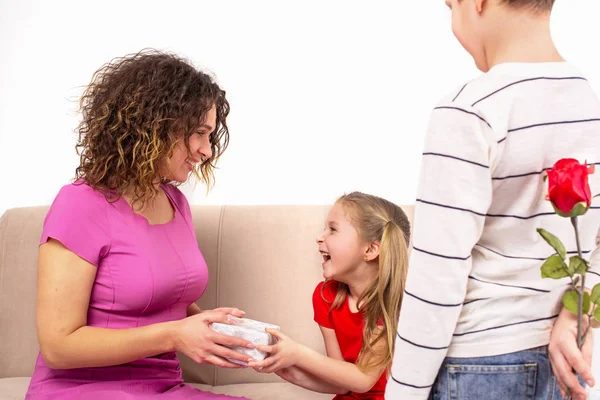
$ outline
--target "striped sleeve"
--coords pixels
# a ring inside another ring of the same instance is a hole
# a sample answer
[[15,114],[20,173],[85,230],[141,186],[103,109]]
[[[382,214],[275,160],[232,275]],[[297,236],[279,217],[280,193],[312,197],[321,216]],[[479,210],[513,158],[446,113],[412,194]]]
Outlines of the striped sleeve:
[[482,233],[486,215],[492,200],[492,188],[491,171],[497,143],[493,139],[492,130],[484,117],[471,107],[453,107],[436,107],[431,117],[422,158],[417,202],[415,208],[413,243],[405,293],[401,310],[392,366],[392,374],[386,389],[386,399],[427,399],[442,362],[448,350],[465,297],[468,279],[471,269],[471,252]]

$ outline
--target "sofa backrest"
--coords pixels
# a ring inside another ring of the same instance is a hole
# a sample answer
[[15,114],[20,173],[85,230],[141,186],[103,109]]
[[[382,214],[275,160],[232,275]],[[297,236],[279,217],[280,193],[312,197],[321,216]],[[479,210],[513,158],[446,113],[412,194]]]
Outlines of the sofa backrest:
[[[322,279],[321,258],[316,249],[315,237],[322,231],[326,214],[331,206],[303,205],[302,206],[191,206],[198,242],[209,267],[209,285],[197,303],[203,309],[231,306],[244,310],[247,317],[279,325],[284,333],[296,340],[319,351],[325,350],[317,324],[313,320],[311,298],[314,288]],[[44,219],[49,207],[29,207],[9,210],[0,218],[0,377],[31,376],[39,348],[35,325],[35,301],[38,245]],[[278,381],[277,376],[257,373],[251,369],[222,369],[207,365],[197,365],[180,354],[185,381],[215,385]],[[412,221],[412,206],[402,207]]]

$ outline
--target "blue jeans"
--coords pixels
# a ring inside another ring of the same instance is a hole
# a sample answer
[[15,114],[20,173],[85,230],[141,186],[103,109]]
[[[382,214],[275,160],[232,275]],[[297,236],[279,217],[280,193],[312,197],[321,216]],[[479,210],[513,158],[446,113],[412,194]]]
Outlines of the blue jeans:
[[503,355],[473,358],[446,358],[431,391],[430,400],[558,400],[562,398],[550,365],[547,345],[536,348]]

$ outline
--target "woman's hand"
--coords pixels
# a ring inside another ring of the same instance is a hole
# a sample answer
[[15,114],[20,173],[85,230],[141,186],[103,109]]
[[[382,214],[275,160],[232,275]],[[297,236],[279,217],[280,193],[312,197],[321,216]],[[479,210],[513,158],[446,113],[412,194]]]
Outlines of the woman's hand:
[[242,317],[245,313],[235,308],[219,308],[214,310],[207,310],[176,322],[174,328],[174,349],[186,355],[196,362],[202,364],[209,363],[220,367],[233,368],[243,368],[243,366],[232,363],[226,359],[233,359],[248,362],[252,357],[233,350],[227,347],[236,347],[255,348],[253,344],[247,340],[222,334],[214,331],[210,328],[210,324],[217,322],[229,324],[236,324],[228,318],[227,314]]
[[257,350],[271,354],[267,358],[261,361],[252,361],[248,363],[248,366],[253,368],[258,372],[265,373],[269,373],[284,369],[293,365],[297,362],[297,359],[300,345],[276,329],[267,329],[265,330],[277,339],[277,343],[275,345],[265,346],[256,346]]
[[[573,369],[587,382],[589,386],[593,386],[595,382],[591,372],[591,366],[593,347],[593,335],[590,329],[588,332],[584,344],[581,350],[577,347],[577,317],[568,311],[563,309],[555,323],[552,331],[549,346],[549,355],[553,371],[560,389],[562,396],[564,397],[567,389],[570,388],[572,397],[577,400],[580,399],[587,399],[587,395],[585,390],[580,384],[576,376],[573,371]],[[583,331],[585,332],[588,322],[586,317],[583,318]]]
[[[212,311],[216,311],[234,315],[234,316],[242,318],[245,314],[245,312],[240,310],[236,308],[222,307],[224,308],[218,308],[213,310]],[[211,311],[211,310],[203,310],[195,303],[193,303],[189,306],[188,306],[186,314],[188,317],[191,316],[202,313],[206,311]]]
[[222,308],[218,308],[211,310],[206,310],[202,312],[204,312],[208,311],[219,312],[226,314],[230,314],[234,316],[239,318],[243,318],[245,314],[245,312],[237,308],[227,307],[220,307]]

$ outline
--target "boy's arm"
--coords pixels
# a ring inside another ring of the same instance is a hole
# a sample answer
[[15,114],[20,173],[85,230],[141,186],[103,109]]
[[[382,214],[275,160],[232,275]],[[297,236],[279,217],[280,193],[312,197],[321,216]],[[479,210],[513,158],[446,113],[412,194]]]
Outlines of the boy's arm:
[[431,117],[422,160],[419,182],[418,198],[415,207],[413,238],[413,248],[410,259],[406,286],[401,308],[391,376],[386,386],[386,399],[427,399],[450,344],[463,303],[471,270],[471,252],[482,233],[486,215],[492,200],[492,188],[491,171],[496,146],[489,124],[471,107],[452,107],[436,107]]
[[[594,345],[594,335],[589,331],[582,348],[578,349],[576,336],[577,328],[577,316],[563,308],[553,327],[548,348],[549,353],[557,383],[561,389],[570,388],[573,396],[585,396],[586,390],[580,383],[575,373],[579,374],[590,387],[595,386],[595,380],[591,368]],[[597,275],[600,270],[600,247],[598,244],[590,259],[589,271],[586,275],[586,290],[589,294],[597,281]],[[591,328],[598,329],[600,325],[596,320],[591,318]],[[586,319],[583,319],[585,332]]]

